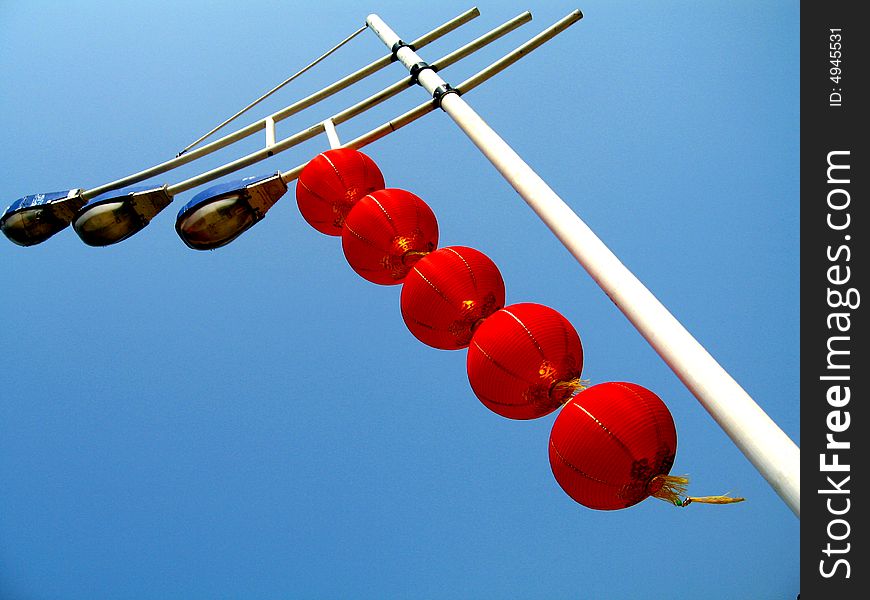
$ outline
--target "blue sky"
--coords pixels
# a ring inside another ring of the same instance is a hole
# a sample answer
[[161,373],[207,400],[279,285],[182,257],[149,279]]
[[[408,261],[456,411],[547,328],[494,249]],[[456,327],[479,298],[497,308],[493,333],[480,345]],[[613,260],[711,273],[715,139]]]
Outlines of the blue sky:
[[[142,232],[115,247],[89,248],[69,228],[34,248],[0,243],[3,385],[0,410],[0,597],[12,599],[113,598],[659,598],[794,598],[799,590],[799,521],[594,282],[440,110],[363,150],[379,164],[388,186],[407,189],[427,201],[439,219],[440,246],[469,245],[489,255],[504,275],[508,302],[539,302],[559,311],[576,327],[585,347],[584,377],[595,383],[630,380],[658,393],[674,416],[679,441],[673,474],[689,474],[692,495],[731,493],[748,498],[739,505],[673,507],[652,498],[624,511],[594,512],[571,501],[553,479],[546,454],[554,414],[531,422],[511,422],[490,412],[473,396],[465,371],[465,353],[425,347],[409,333],[399,314],[399,286],[381,287],[359,278],[345,262],[338,239],[319,234],[302,220],[291,189],[262,222],[227,247],[209,253],[190,250],[175,236],[174,215],[201,187],[182,194]],[[577,7],[586,17],[559,37],[465,97],[685,325],[793,440],[799,444],[799,12],[797,2],[508,2],[478,2],[482,16],[419,52],[430,62],[528,8],[534,21],[440,75],[457,83]],[[31,193],[95,187],[173,157],[184,146],[362,25],[368,12],[376,12],[405,39],[413,39],[474,5],[452,2],[309,3],[252,2],[11,2],[0,3],[1,204]],[[378,58],[385,49],[367,32],[241,119],[238,126],[254,121]],[[403,77],[399,65],[278,125],[283,138]],[[412,89],[338,129],[347,140],[426,100],[422,89]],[[324,136],[240,172],[237,177],[292,169],[329,146]],[[174,184],[259,147],[257,138],[152,180]]]

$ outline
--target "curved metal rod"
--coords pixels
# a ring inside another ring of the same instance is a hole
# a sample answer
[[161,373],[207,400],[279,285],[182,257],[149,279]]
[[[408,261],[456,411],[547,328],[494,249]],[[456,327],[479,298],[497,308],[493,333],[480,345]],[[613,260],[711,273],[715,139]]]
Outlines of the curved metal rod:
[[[276,122],[288,117],[342,90],[391,64],[392,54],[381,57],[364,67],[311,95],[269,116],[215,141],[185,153],[175,158],[112,182],[82,192],[82,198],[87,201],[103,193],[140,182],[178,167],[223,148],[233,143],[265,129],[269,120]],[[479,9],[474,7],[411,42],[416,47],[422,47],[465,24],[480,15]]]
[[182,149],[177,156],[182,155],[243,114],[291,82],[321,62],[365,30],[367,26],[363,26],[301,69],[246,106],[235,113]]
[[[324,132],[324,120],[318,122],[284,139],[226,164],[173,185],[168,188],[169,195],[176,195],[193,188],[266,159],[276,154],[306,141]],[[526,11],[456,50],[430,64],[436,70],[446,68],[531,20],[531,14]],[[412,81],[408,76],[400,80],[367,98],[327,118],[335,125],[343,123],[409,88]]]
[[[514,50],[455,86],[458,91],[465,93],[472,90],[515,63],[565,30],[578,20],[577,13],[571,13]],[[376,141],[434,111],[436,107],[432,101],[428,101],[345,143],[342,147],[358,149]],[[286,183],[293,181],[307,164],[306,162],[282,173],[281,179]]]

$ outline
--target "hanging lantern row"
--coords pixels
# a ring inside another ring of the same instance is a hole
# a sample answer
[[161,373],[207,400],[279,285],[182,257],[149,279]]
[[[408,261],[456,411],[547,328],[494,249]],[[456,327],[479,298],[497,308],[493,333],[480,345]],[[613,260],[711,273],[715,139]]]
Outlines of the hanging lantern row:
[[727,496],[685,497],[687,478],[670,476],[676,450],[676,430],[672,416],[663,401],[651,391],[634,383],[608,382],[586,388],[580,378],[583,366],[583,347],[577,331],[565,317],[552,308],[532,302],[505,306],[505,284],[497,265],[481,251],[463,245],[438,248],[439,228],[433,211],[421,198],[403,189],[387,188],[381,171],[370,157],[354,149],[338,148],[319,153],[300,173],[296,189],[297,203],[304,220],[320,233],[341,237],[343,253],[351,268],[364,279],[381,286],[402,284],[400,303],[402,317],[409,331],[421,342],[436,349],[455,350],[467,348],[466,366],[470,386],[481,403],[497,415],[516,420],[538,419],[561,408],[550,433],[549,460],[554,477],[570,498],[587,507],[604,511],[629,507],[651,496],[682,506],[695,502],[726,504],[743,500]]

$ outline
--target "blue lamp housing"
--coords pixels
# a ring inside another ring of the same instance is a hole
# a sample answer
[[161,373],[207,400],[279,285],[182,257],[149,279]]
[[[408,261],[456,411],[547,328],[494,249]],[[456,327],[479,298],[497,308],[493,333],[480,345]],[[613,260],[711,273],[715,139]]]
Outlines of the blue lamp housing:
[[0,228],[9,240],[21,246],[29,246],[41,243],[68,226],[76,213],[85,203],[80,188],[66,191],[29,195],[18,199],[9,206],[0,217]]
[[178,212],[176,230],[179,236],[188,247],[198,250],[206,250],[215,249],[230,243],[264,217],[266,213],[287,191],[287,186],[279,172],[273,175],[249,177],[216,185],[198,194]]
[[171,203],[172,197],[168,193],[166,184],[156,188],[152,186],[134,186],[108,192],[96,196],[79,209],[73,220],[73,227],[83,242],[91,246],[106,246],[125,240],[144,228],[154,216]]

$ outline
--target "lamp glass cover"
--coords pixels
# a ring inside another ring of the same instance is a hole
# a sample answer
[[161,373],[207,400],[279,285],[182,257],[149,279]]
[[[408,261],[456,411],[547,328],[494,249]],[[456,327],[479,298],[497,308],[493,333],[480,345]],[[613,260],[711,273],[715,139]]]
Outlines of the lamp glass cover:
[[202,205],[181,218],[177,228],[182,239],[188,246],[194,249],[212,249],[228,244],[254,224],[257,220],[255,213],[248,203],[245,194],[237,193],[228,196],[224,196]]
[[38,206],[33,208],[20,211],[9,216],[2,222],[2,231],[10,241],[22,246],[34,245],[42,242],[69,225],[69,223],[57,218],[51,208],[46,206]]
[[76,212],[84,203],[79,188],[64,191],[34,194],[22,197],[9,205],[0,217],[0,228],[9,240],[21,246],[30,246],[43,242],[69,225]]
[[78,216],[73,224],[75,231],[86,244],[93,246],[106,246],[124,240],[144,228],[147,223],[137,214],[130,202],[125,199],[120,201],[103,203],[87,209]]

